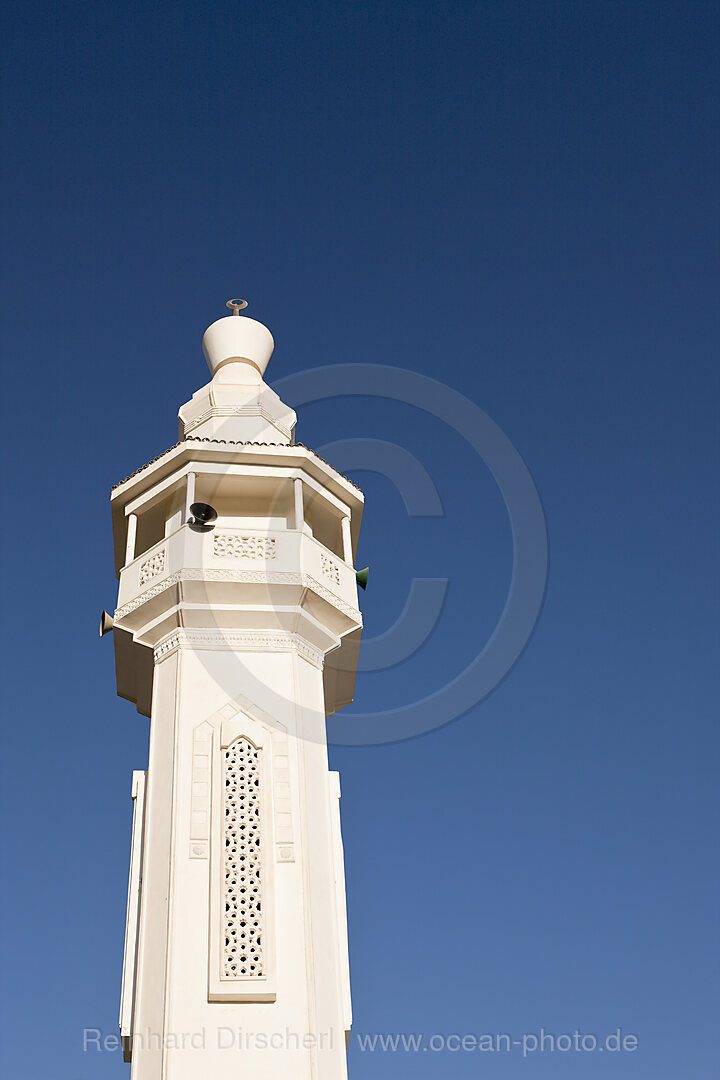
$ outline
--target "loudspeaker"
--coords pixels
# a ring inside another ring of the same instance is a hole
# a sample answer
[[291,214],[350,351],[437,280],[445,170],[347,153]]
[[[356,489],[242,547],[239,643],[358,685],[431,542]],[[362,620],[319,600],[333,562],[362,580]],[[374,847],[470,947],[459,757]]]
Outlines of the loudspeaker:
[[211,505],[199,502],[196,502],[190,505],[190,510],[193,515],[194,520],[190,524],[196,526],[207,528],[212,527],[212,523],[216,520],[218,516],[217,512]]
[[103,610],[100,621],[99,630],[99,636],[103,637],[112,630],[114,623],[112,616],[107,611]]
[[366,590],[368,581],[369,571],[369,566],[361,570],[356,571],[356,579],[358,586],[364,590]]

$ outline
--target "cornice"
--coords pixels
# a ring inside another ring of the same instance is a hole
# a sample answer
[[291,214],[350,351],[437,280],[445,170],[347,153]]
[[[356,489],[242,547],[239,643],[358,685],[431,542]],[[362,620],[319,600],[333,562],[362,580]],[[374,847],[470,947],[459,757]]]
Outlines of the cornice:
[[357,491],[362,497],[362,491],[354,482],[334,468],[331,464],[310,448],[299,442],[289,444],[258,441],[237,441],[189,435],[138,468],[112,487],[113,492],[179,448],[193,444],[207,444],[211,446],[261,448],[291,452],[296,449],[304,450],[313,458],[320,462]]
[[317,668],[322,670],[324,659],[323,654],[312,646],[300,635],[271,631],[255,630],[247,631],[212,629],[179,628],[174,630],[154,648],[154,661],[158,663],[182,648],[191,648],[196,651],[227,651],[228,649],[239,652],[294,652],[303,657]]
[[157,582],[117,609],[114,614],[115,621],[119,621],[152,599],[178,584],[187,581],[220,581],[259,584],[297,585],[310,590],[354,621],[361,622],[362,618],[359,610],[341,599],[310,575],[305,573],[255,570],[195,569],[188,568],[176,572]]

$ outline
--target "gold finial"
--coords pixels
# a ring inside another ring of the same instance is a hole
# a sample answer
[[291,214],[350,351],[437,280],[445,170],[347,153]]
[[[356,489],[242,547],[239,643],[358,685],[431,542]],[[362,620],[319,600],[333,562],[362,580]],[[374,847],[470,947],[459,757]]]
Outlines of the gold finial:
[[240,311],[248,306],[247,301],[243,299],[231,299],[226,302],[226,307],[232,309],[234,315],[239,316]]

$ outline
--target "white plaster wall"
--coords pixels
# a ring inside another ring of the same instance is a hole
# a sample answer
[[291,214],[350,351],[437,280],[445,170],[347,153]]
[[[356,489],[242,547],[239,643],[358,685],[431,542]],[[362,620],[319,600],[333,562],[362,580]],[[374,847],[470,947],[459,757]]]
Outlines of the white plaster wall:
[[[147,829],[141,915],[133,1080],[184,1080],[232,1078],[342,1080],[346,1077],[345,1050],[346,996],[343,991],[347,946],[338,909],[338,850],[331,817],[334,782],[328,772],[321,670],[292,650],[243,652],[184,646],[157,663],[147,794]],[[273,859],[275,952],[277,971],[277,1001],[270,1003],[208,1002],[209,881],[210,859],[191,856],[193,797],[193,735],[197,726],[208,719],[215,726],[240,703],[250,702],[266,727],[275,719],[282,742],[285,728],[290,788],[290,824],[294,861],[276,861],[277,845],[264,822],[263,860]],[[147,1032],[163,1034],[164,1049],[152,1049]],[[283,1044],[268,1050],[257,1045],[260,1034]],[[314,1036],[316,1045],[308,1045],[307,1036]]]

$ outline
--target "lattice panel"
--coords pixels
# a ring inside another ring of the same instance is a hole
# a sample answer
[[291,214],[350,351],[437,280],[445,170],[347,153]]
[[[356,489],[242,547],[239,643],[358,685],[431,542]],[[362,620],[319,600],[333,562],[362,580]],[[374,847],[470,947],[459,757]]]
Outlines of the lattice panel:
[[261,751],[247,739],[240,737],[224,751],[224,947],[222,957],[222,977],[228,979],[243,979],[263,976],[263,937],[261,859]]
[[321,564],[323,573],[335,584],[340,585],[340,576],[339,569],[336,563],[325,554],[321,552]]
[[213,537],[213,553],[216,557],[274,559],[276,555],[276,542],[274,537],[251,536],[232,533],[231,534],[215,533]]
[[139,586],[141,587],[154,577],[163,572],[165,568],[165,550],[157,552],[141,564],[139,572]]

